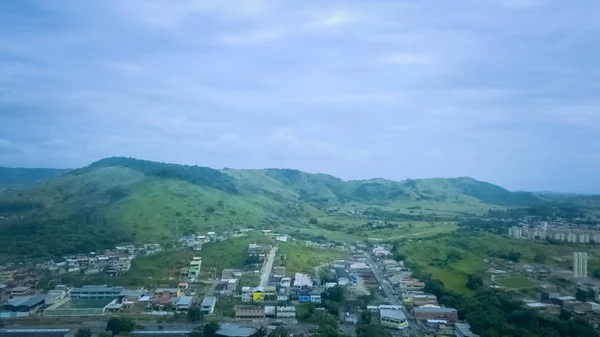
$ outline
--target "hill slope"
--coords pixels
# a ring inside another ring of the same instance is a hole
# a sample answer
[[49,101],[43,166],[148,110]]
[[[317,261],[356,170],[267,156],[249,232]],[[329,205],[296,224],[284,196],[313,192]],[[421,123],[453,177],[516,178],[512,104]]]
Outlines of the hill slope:
[[66,173],[70,169],[57,169],[35,168],[16,168],[0,167],[0,187],[4,186],[7,187],[14,187],[30,185],[46,180],[51,179]]
[[128,158],[108,158],[36,185],[0,194],[0,254],[11,255],[27,254],[32,255],[60,254],[94,250],[124,242],[168,241],[178,234],[210,230],[225,231],[246,227],[267,228],[315,235],[324,233],[345,235],[349,239],[365,239],[355,229],[368,230],[367,224],[374,220],[385,220],[389,231],[396,231],[403,221],[425,221],[433,223],[469,213],[480,213],[489,209],[543,202],[537,196],[527,193],[513,193],[496,186],[469,178],[411,180],[399,182],[379,179],[360,181],[345,181],[325,174],[311,174],[295,170],[270,169],[260,170],[219,170],[203,167],[159,163]]

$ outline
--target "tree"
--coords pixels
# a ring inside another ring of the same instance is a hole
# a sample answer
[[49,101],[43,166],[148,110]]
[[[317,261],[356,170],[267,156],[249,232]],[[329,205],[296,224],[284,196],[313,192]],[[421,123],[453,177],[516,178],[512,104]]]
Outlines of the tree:
[[106,331],[112,331],[113,335],[117,335],[123,332],[130,332],[134,329],[136,325],[134,321],[128,318],[122,317],[113,317],[108,320],[107,324]]
[[0,328],[4,328],[6,325],[4,321],[5,320],[0,320]]
[[565,321],[570,319],[572,315],[571,312],[568,311],[564,309],[561,309],[560,313],[559,318],[560,319]]
[[204,337],[203,328],[204,327],[198,326],[190,333],[188,337]]
[[586,290],[578,289],[575,294],[576,299],[579,301],[585,302],[587,301],[595,298],[595,294],[593,290]]
[[330,288],[326,290],[325,294],[325,298],[332,301],[338,302],[342,302],[344,299],[344,289],[337,285],[335,286]]
[[535,255],[534,260],[535,262],[540,263],[544,263],[546,261],[547,257],[546,255],[542,253],[539,253]]
[[382,337],[392,337],[391,332],[381,325],[358,324],[356,331],[356,337],[375,337],[373,336]]
[[314,224],[314,225],[318,224],[318,219],[314,218],[310,218],[309,221],[310,224]]
[[476,290],[482,287],[483,285],[483,281],[481,277],[477,275],[469,275],[467,279],[466,286],[468,288],[474,290]]
[[91,329],[89,328],[79,328],[76,333],[75,336],[76,337],[91,337],[92,335]]
[[361,312],[360,319],[360,323],[363,324],[370,324],[372,319],[372,314],[370,311],[366,310],[365,310]]
[[217,330],[218,332],[220,328],[220,327],[218,323],[214,322],[210,322],[204,326],[203,331],[204,337],[216,337]]
[[270,337],[288,337],[290,333],[289,332],[286,328],[282,326],[278,326],[267,336]]
[[251,337],[266,337],[267,335],[267,329],[263,326],[257,327],[254,333]]
[[191,322],[197,322],[201,320],[202,315],[202,311],[197,307],[193,307],[188,310],[188,320]]

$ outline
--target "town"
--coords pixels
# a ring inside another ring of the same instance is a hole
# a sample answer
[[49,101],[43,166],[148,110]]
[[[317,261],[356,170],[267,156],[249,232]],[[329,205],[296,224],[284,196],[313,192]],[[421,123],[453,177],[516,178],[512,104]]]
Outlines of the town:
[[[248,268],[238,269],[222,269],[220,275],[215,275],[215,270],[203,270],[202,247],[208,243],[246,235],[247,231],[218,235],[214,232],[181,237],[178,241],[179,249],[190,249],[194,255],[187,266],[180,268],[178,286],[147,288],[91,284],[78,287],[59,283],[47,291],[37,288],[36,269],[56,274],[73,273],[77,274],[104,273],[111,275],[126,274],[136,256],[156,254],[163,248],[155,244],[117,246],[104,252],[65,257],[64,261],[40,263],[34,267],[4,268],[0,274],[2,301],[1,317],[4,327],[3,334],[37,331],[40,336],[58,329],[61,336],[69,336],[86,325],[77,322],[96,322],[90,327],[96,335],[105,330],[103,322],[116,315],[138,320],[138,328],[130,331],[131,335],[149,336],[153,328],[163,336],[167,330],[176,335],[192,334],[191,323],[213,321],[221,323],[217,336],[248,337],[263,325],[271,330],[283,325],[297,336],[307,335],[318,326],[314,318],[323,314],[334,315],[339,322],[341,331],[353,336],[356,324],[365,320],[386,328],[397,336],[477,336],[470,332],[468,322],[459,319],[457,309],[440,306],[435,295],[426,292],[424,283],[413,277],[412,272],[402,261],[394,260],[390,245],[346,244],[343,248],[348,258],[331,261],[315,268],[312,273],[286,270],[286,255],[278,252],[278,243],[292,241],[293,237],[266,230],[261,233],[274,239],[275,244],[250,243],[246,248]],[[55,319],[68,321],[67,327],[54,325]],[[32,321],[39,322],[35,328],[26,328]],[[305,242],[307,249],[315,243]]]

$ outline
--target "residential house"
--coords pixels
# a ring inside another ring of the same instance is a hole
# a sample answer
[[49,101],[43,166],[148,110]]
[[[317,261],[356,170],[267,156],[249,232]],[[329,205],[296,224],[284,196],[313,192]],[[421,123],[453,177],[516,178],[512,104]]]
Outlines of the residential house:
[[11,298],[16,297],[20,297],[25,296],[32,295],[36,292],[34,290],[29,287],[21,286],[17,286],[12,289],[10,295],[11,293]]
[[214,311],[217,300],[217,298],[213,296],[206,296],[203,300],[201,304],[201,310],[203,314],[207,316],[211,315]]
[[582,313],[592,311],[592,306],[591,304],[587,302],[575,301],[565,301],[563,304],[563,308],[566,310],[573,312],[578,312]]
[[261,263],[265,261],[268,252],[268,248],[269,247],[261,245],[252,243],[248,246],[247,256],[248,260],[249,261],[253,263]]
[[192,306],[192,305],[194,298],[193,296],[179,296],[181,297],[176,297],[171,299],[171,302],[177,312],[181,311],[185,311],[189,310]]
[[162,305],[166,304],[171,303],[171,298],[178,297],[178,293],[179,289],[177,288],[157,288],[154,292],[155,300],[157,304],[161,304]]
[[308,275],[300,273],[295,273],[295,276],[293,285],[298,288],[306,287],[311,288],[313,287],[313,283],[311,279]]
[[264,290],[264,287],[258,287],[254,289],[252,300],[255,301],[264,301],[265,299],[266,294]]
[[455,331],[455,336],[458,337],[480,337],[480,336],[472,332],[469,324],[467,323],[455,323],[454,327]]
[[296,316],[296,308],[293,306],[278,306],[276,310],[276,314],[277,318],[295,318]]
[[265,312],[263,307],[257,306],[236,306],[235,309],[235,318],[238,319],[264,319],[265,317]]
[[202,258],[200,257],[193,257],[192,261],[190,263],[187,282],[190,283],[197,283],[199,280],[200,275]]
[[452,308],[430,307],[418,307],[413,309],[414,316],[417,320],[438,319],[442,319],[450,321],[457,321],[458,319],[457,310]]
[[243,288],[242,286],[241,297],[242,302],[251,302],[253,298],[253,294],[254,292],[253,288],[248,286],[244,286]]

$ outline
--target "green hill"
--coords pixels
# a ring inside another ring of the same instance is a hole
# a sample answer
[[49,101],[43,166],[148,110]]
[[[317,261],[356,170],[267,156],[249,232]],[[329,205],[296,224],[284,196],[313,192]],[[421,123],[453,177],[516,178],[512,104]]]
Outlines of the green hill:
[[0,167],[0,187],[16,187],[30,185],[46,180],[54,178],[66,173],[70,169],[57,169],[35,168],[16,168]]
[[[16,190],[9,190],[0,194],[0,255],[8,256],[23,255],[33,256],[62,254],[94,250],[126,242],[171,241],[178,234],[210,230],[225,231],[246,227],[275,229],[300,235],[324,236],[342,240],[365,239],[365,235],[384,238],[435,231],[436,222],[446,222],[466,214],[481,214],[487,210],[543,202],[536,195],[522,192],[514,193],[497,186],[468,178],[410,180],[399,182],[382,179],[346,181],[325,174],[313,174],[286,169],[242,170],[217,170],[205,167],[169,164],[126,158],[108,158],[35,185]],[[386,227],[372,230],[367,226],[376,220],[385,221]]]

